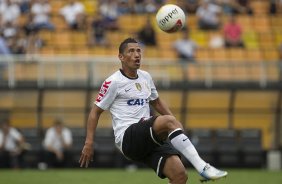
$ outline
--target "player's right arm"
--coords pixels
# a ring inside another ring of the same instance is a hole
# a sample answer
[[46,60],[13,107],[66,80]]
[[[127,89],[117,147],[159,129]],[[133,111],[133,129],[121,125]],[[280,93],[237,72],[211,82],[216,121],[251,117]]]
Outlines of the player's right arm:
[[80,167],[88,167],[90,161],[92,161],[93,153],[94,136],[96,128],[97,128],[98,122],[99,119],[101,114],[104,110],[108,110],[110,106],[113,102],[115,98],[117,93],[116,92],[117,86],[116,88],[116,83],[110,80],[110,79],[105,81],[104,81],[99,92],[93,107],[89,115],[87,125],[87,133],[84,147],[83,148],[79,162],[80,163]]
[[89,164],[90,160],[91,162],[93,158],[94,146],[94,139],[95,131],[97,127],[100,116],[104,110],[99,107],[96,105],[94,105],[89,114],[87,125],[87,131],[85,143],[83,148],[79,162],[80,163],[80,167],[84,167],[85,166],[87,168]]

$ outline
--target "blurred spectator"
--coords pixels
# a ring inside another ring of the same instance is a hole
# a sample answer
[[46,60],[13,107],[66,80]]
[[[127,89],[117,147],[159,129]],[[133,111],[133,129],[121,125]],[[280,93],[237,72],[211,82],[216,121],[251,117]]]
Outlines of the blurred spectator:
[[2,56],[3,55],[7,55],[11,54],[10,48],[8,46],[5,39],[2,34],[1,32],[0,35],[0,55]]
[[197,47],[197,43],[190,39],[190,33],[188,28],[184,28],[182,31],[182,38],[178,40],[177,40],[173,43],[173,47],[177,53],[179,58],[181,62],[191,62],[195,61],[195,54]]
[[68,128],[64,126],[62,121],[60,120],[55,120],[54,125],[47,130],[45,136],[43,144],[45,151],[45,156],[46,162],[48,165],[48,167],[66,167],[70,166],[71,160],[70,148],[72,147],[72,133]]
[[138,38],[142,44],[150,46],[156,46],[157,44],[156,40],[156,36],[155,31],[151,22],[150,17],[147,17],[146,23],[145,24],[137,34]]
[[118,3],[118,10],[119,14],[122,14],[120,15],[125,14],[132,13],[132,10],[130,6],[130,3],[128,3],[128,0],[119,0]]
[[233,13],[236,14],[245,14],[252,15],[253,13],[253,11],[251,7],[250,2],[249,0],[233,0]]
[[38,30],[43,29],[54,30],[54,25],[49,21],[49,17],[51,12],[51,7],[48,1],[49,0],[35,0],[31,7],[31,13],[33,17],[33,20],[34,28]]
[[102,15],[105,22],[108,30],[115,30],[119,29],[118,22],[119,13],[118,10],[118,4],[116,0],[104,0],[106,1],[102,1],[99,8],[101,15]]
[[272,15],[279,14],[277,13],[282,13],[282,0],[270,0],[269,13]]
[[8,40],[8,39],[13,37],[16,36],[16,35],[19,30],[19,28],[14,24],[11,23],[13,22],[7,22],[2,26],[1,31],[3,34],[4,38]]
[[234,0],[218,0],[216,1],[218,5],[222,7],[222,9],[223,13],[228,15],[233,14],[233,4]]
[[242,31],[241,27],[237,22],[235,17],[230,15],[228,23],[226,23],[223,29],[225,43],[225,47],[244,47],[244,44],[242,40]]
[[14,54],[13,50],[14,42],[15,44],[17,37],[16,39],[18,32],[19,34],[20,29],[17,27],[15,26],[17,25],[10,23],[12,22],[6,22],[3,26],[1,30],[2,33],[8,47],[12,54]]
[[210,36],[209,45],[209,47],[214,49],[219,48],[223,48],[225,46],[225,42],[224,39],[221,34],[214,34]]
[[190,14],[190,13],[195,14],[199,5],[199,0],[181,0],[180,2],[181,6],[186,12]]
[[2,1],[0,5],[0,16],[1,18],[0,23],[1,23],[0,25],[4,25],[8,22],[13,23],[11,24],[16,25],[18,21],[18,17],[19,17],[21,12],[20,9],[19,5],[11,0],[5,0],[7,1]]
[[162,0],[131,0],[131,4],[132,6],[133,12],[139,14],[148,13],[152,13],[156,12],[156,10],[160,8],[164,3],[164,1]]
[[14,45],[18,53],[25,54],[37,54],[39,49],[44,45],[42,44],[44,44],[42,40],[39,36],[39,29],[37,28],[32,20],[33,20],[33,17],[30,13],[28,17],[28,18],[24,24],[23,30],[24,31],[19,34],[18,35],[18,40]]
[[97,13],[94,17],[94,18],[91,24],[90,23],[89,34],[89,46],[107,46],[108,44],[108,42],[106,36],[106,27],[107,29],[106,23],[102,17],[103,16],[99,13]]
[[39,50],[43,45],[44,44],[42,40],[39,35],[39,33],[36,29],[35,31],[29,32],[31,33],[27,35],[24,37],[20,37],[23,39],[17,43],[19,47],[23,48],[25,52],[25,54],[38,54]]
[[[0,33],[0,55],[2,59],[9,57],[11,53],[10,49],[7,44],[6,41],[1,32]],[[1,62],[0,63],[0,81],[4,79],[5,77],[6,64]]]
[[145,13],[145,0],[132,0],[133,8],[134,13],[141,14],[141,13]]
[[198,7],[196,14],[198,18],[198,25],[200,29],[205,30],[215,30],[219,28],[220,26],[220,20],[219,16],[221,12],[221,7],[217,5],[211,3],[210,0],[203,0],[202,4]]
[[30,10],[30,4],[32,0],[14,0],[12,1],[17,2],[20,8],[22,14],[28,13]]
[[75,0],[68,0],[68,3],[60,9],[60,15],[62,15],[70,28],[76,30],[81,30],[85,28],[86,22],[86,18],[85,9],[84,5],[80,2]]
[[1,124],[0,129],[0,169],[1,167],[8,168],[19,168],[23,166],[23,159],[24,149],[26,144],[25,143],[24,138],[18,130],[10,126],[10,124],[8,120],[4,120]]

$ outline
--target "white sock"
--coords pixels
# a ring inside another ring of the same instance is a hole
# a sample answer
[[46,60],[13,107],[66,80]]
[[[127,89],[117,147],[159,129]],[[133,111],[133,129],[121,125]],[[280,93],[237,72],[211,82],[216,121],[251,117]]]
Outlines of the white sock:
[[194,146],[189,139],[183,132],[180,128],[178,129],[176,129],[172,132],[168,136],[171,141],[172,144],[175,148],[177,150],[183,154],[186,157],[199,173],[202,172],[203,168],[205,167],[207,163],[200,157],[197,151]]

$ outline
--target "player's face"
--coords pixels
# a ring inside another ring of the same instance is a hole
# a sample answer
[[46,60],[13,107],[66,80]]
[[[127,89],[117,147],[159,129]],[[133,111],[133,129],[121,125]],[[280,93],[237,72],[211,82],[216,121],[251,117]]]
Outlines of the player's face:
[[136,70],[139,68],[140,68],[141,62],[141,49],[138,43],[128,43],[126,48],[122,54],[119,54],[119,57],[122,63],[123,69]]

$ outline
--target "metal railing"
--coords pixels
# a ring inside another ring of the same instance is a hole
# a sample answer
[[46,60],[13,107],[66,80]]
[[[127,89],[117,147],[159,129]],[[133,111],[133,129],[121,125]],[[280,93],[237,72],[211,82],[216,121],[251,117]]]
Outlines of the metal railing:
[[[102,81],[112,73],[120,68],[120,61],[115,57],[99,57],[77,56],[47,56],[33,55],[31,56],[22,56],[0,57],[0,85],[12,88],[16,87],[23,82],[31,82],[24,84],[38,87],[42,87],[50,85],[57,87],[73,86],[88,87],[96,87],[100,85]],[[248,62],[217,62],[213,61],[203,62],[199,61],[191,63],[187,63],[179,62],[168,59],[148,59],[143,59],[141,68],[150,72],[155,81],[160,84],[167,87],[171,86],[174,82],[202,82],[205,87],[212,87],[217,82],[254,82],[263,88],[273,82],[281,82],[282,62],[274,61]]]

